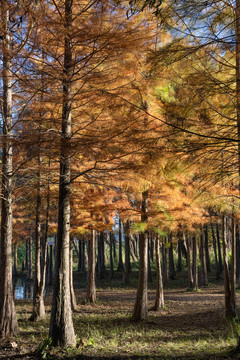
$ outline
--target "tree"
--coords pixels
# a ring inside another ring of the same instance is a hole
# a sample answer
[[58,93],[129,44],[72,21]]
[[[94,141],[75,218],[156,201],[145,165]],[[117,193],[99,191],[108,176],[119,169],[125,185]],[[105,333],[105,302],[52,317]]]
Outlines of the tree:
[[62,118],[61,153],[60,164],[59,192],[58,223],[57,246],[56,254],[55,281],[53,296],[51,317],[50,334],[54,345],[69,346],[74,346],[76,342],[72,318],[70,291],[70,275],[69,260],[70,238],[70,174],[70,162],[71,160],[68,148],[70,146],[71,132],[71,118],[72,106],[71,83],[73,68],[71,35],[72,27],[72,0],[65,0],[64,25],[66,32],[64,42],[64,63],[62,85],[63,83]]
[[10,3],[6,0],[1,1],[2,32],[3,76],[3,109],[2,113],[3,123],[3,132],[4,138],[2,152],[2,195],[1,230],[0,264],[0,336],[3,337],[11,336],[17,334],[18,328],[12,291],[12,260],[11,256],[12,248],[12,192],[13,188],[12,181],[13,172],[12,165],[12,56],[11,41],[12,43],[10,28],[11,28],[10,19],[10,14],[11,8]]

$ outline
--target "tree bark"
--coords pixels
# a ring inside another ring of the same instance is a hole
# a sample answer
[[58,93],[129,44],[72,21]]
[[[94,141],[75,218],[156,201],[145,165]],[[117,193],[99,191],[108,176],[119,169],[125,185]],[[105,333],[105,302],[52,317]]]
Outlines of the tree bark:
[[205,245],[204,242],[205,238],[203,232],[204,231],[201,231],[200,238],[200,251],[201,269],[201,282],[203,286],[207,286],[208,284],[207,268],[206,261]]
[[124,271],[124,267],[122,257],[122,223],[119,217],[119,259],[117,271],[122,272]]
[[[140,238],[139,236],[140,244],[140,264],[139,269],[138,286],[135,303],[133,315],[133,319],[137,321],[142,320],[146,318],[148,314],[148,296],[147,292],[148,262],[148,235],[146,230],[144,233],[140,233]],[[148,191],[144,191],[142,194],[142,204],[141,211],[142,209],[141,222],[147,223],[148,203]]]
[[1,227],[0,254],[0,337],[14,336],[18,331],[18,327],[12,290],[12,189],[13,191],[12,180],[13,173],[12,164],[12,145],[11,141],[12,135],[12,66],[11,49],[10,12],[7,0],[1,0],[1,10],[2,59],[3,63],[2,74],[3,88],[2,101],[3,133],[2,158],[2,194]]
[[73,277],[73,238],[70,238],[70,242],[69,257],[69,270],[70,280],[69,278],[70,284],[71,302],[71,306],[73,311],[76,311],[77,309],[77,304],[74,290]]
[[168,259],[167,254],[168,250],[165,244],[166,239],[162,244],[161,248],[162,252],[162,261],[163,277],[163,281],[164,285],[167,285],[169,280],[168,263]]
[[150,239],[148,237],[148,282],[151,283],[153,281],[152,276],[151,267],[150,252],[150,245],[149,247],[150,243]]
[[28,250],[29,252],[29,248],[28,244],[29,244],[28,238],[25,242],[25,265],[24,270],[28,271],[29,259]]
[[156,265],[157,282],[157,286],[155,300],[155,304],[153,309],[157,311],[158,310],[161,308],[164,308],[164,300],[163,285],[162,276],[161,265],[160,256],[159,245],[160,245],[159,241],[159,237],[157,235],[157,238],[155,240],[155,247]]
[[208,227],[205,223],[204,228],[204,244],[205,248],[206,260],[207,271],[210,272],[212,271],[211,266],[210,256],[209,252],[209,248],[208,233]]
[[180,272],[182,271],[182,239],[179,239],[178,242],[178,247],[177,245],[178,253],[178,258],[177,271]]
[[211,222],[212,237],[213,241],[214,254],[215,258],[216,274],[216,279],[219,279],[220,277],[219,266],[217,254],[217,245],[216,238],[213,225]]
[[197,255],[197,239],[195,235],[194,235],[192,240],[193,248],[193,280],[193,287],[196,292],[198,289],[198,272]]
[[13,272],[13,276],[17,276],[18,274],[18,268],[17,264],[18,262],[17,249],[17,245],[18,244],[14,243],[14,261]]
[[193,287],[193,275],[192,271],[191,256],[191,249],[190,238],[187,234],[186,238],[187,252],[187,256],[188,262],[187,260],[188,272],[188,285],[189,289],[192,289]]
[[173,244],[171,239],[170,238],[171,244],[170,242],[169,255],[169,274],[170,278],[174,280],[176,277],[176,273],[174,263],[173,248]]
[[230,279],[228,262],[227,245],[226,225],[226,217],[223,213],[222,218],[222,233],[223,251],[224,271],[224,279],[225,299],[225,314],[226,318],[232,318],[231,296],[230,283]]
[[126,225],[125,238],[125,262],[123,279],[123,283],[125,284],[129,284],[130,274],[131,269],[130,254],[130,233],[129,235],[130,225],[128,221]]
[[91,303],[95,303],[96,301],[96,289],[95,270],[96,266],[95,265],[96,261],[95,258],[96,234],[96,230],[92,230],[91,238],[90,239],[89,252],[88,271],[87,296],[86,301]]
[[232,216],[232,230],[231,235],[232,233],[231,260],[231,272],[230,276],[231,280],[231,293],[230,297],[232,313],[232,317],[233,319],[236,315],[236,233],[235,218],[233,213]]
[[45,316],[45,309],[43,296],[41,296],[41,259],[40,261],[41,255],[41,218],[40,220],[41,212],[41,156],[39,151],[38,158],[37,184],[37,194],[36,209],[35,232],[35,268],[34,279],[33,302],[33,307],[31,316],[30,320],[35,321],[42,320]]
[[29,260],[28,265],[27,278],[28,280],[32,280],[32,276],[33,278],[32,273],[32,236],[30,236],[28,241],[29,243],[29,252],[28,250]]
[[114,239],[113,238],[114,236],[111,231],[109,234],[110,240],[109,238],[109,242],[110,248],[109,246],[110,260],[110,275],[109,273],[110,279],[113,279],[114,275],[113,257],[113,243]]
[[58,226],[55,272],[55,279],[52,303],[51,319],[50,324],[50,335],[54,346],[60,345],[64,347],[71,346],[75,346],[76,341],[72,318],[70,284],[69,252],[70,232],[70,177],[71,173],[70,168],[70,151],[71,129],[71,110],[72,106],[71,101],[71,83],[73,70],[72,59],[72,46],[70,37],[72,26],[72,0],[65,0],[65,13],[64,18],[66,31],[64,43],[64,58],[63,91],[62,114],[61,151],[60,166],[59,193]]
[[221,245],[219,231],[219,226],[217,222],[216,227],[217,240],[218,256],[219,270],[219,274],[221,275],[223,271],[223,265],[222,256]]

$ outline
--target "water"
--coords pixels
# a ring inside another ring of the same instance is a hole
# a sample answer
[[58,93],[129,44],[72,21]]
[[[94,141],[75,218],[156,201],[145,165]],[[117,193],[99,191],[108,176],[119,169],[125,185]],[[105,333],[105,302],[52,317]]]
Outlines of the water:
[[19,300],[23,300],[32,299],[33,297],[33,282],[31,281],[26,281],[26,279],[18,278],[13,278],[13,291],[14,299]]

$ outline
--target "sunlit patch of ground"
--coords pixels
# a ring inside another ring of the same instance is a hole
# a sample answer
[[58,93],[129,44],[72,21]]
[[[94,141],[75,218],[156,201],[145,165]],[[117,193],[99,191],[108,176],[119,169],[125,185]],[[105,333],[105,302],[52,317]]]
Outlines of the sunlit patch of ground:
[[[113,359],[195,359],[238,359],[237,354],[228,354],[237,344],[231,326],[224,321],[224,303],[223,286],[215,285],[196,293],[192,292],[187,292],[183,289],[172,290],[168,288],[165,292],[166,308],[158,312],[150,311],[148,319],[140,323],[136,323],[131,320],[131,316],[134,304],[136,290],[131,288],[98,289],[98,300],[96,305],[82,304],[86,293],[82,290],[76,290],[79,305],[78,310],[73,316],[77,340],[77,348],[64,350],[51,349],[48,334],[51,300],[48,296],[46,300],[47,308],[46,320],[36,324],[29,321],[32,306],[30,300],[16,302],[20,333],[15,340],[15,347],[10,346],[9,342],[2,343],[0,349],[0,359],[36,359],[34,352],[40,344],[44,344],[38,354],[38,358],[67,359],[102,359],[106,358]],[[154,290],[149,290],[149,309],[154,305]],[[240,295],[236,295],[240,306]]]

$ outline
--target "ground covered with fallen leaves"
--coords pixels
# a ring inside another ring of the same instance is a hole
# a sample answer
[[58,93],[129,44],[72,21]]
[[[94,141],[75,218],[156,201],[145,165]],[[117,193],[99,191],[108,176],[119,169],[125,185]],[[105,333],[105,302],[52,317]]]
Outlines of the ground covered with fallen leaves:
[[[132,321],[131,316],[135,300],[136,290],[133,286],[124,287],[119,283],[116,287],[114,283],[97,288],[98,302],[94,305],[84,304],[85,290],[81,288],[76,289],[78,304],[78,310],[73,315],[75,330],[77,338],[77,348],[57,349],[51,348],[51,343],[48,336],[51,300],[51,291],[45,298],[47,313],[46,320],[36,323],[30,322],[29,318],[31,314],[31,300],[17,300],[16,305],[20,334],[14,339],[3,340],[0,344],[0,359],[87,359],[127,359],[131,360],[144,359],[152,360],[161,359],[240,359],[240,355],[235,352],[237,335],[240,328],[236,321],[234,326],[224,320],[224,295],[222,281],[213,283],[197,292],[189,292],[178,280],[174,280],[174,286],[165,289],[165,308],[156,312],[150,310],[154,303],[155,290],[153,284],[149,292],[149,315],[147,320],[137,323]],[[240,308],[240,294],[237,293],[237,303]]]

